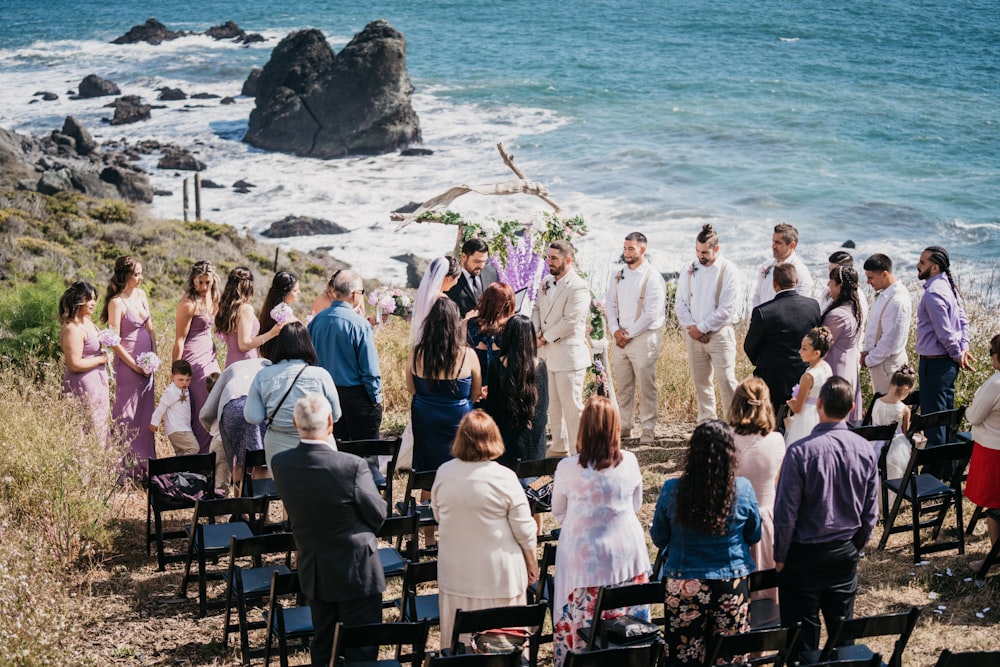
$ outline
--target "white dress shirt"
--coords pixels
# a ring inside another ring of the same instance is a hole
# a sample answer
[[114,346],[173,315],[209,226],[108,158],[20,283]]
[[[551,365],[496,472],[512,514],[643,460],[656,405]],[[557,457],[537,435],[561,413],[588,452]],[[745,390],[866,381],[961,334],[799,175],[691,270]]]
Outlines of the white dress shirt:
[[[740,280],[738,268],[719,254],[712,266],[703,266],[697,259],[684,266],[679,279],[675,299],[675,308],[679,323],[684,327],[694,325],[703,333],[711,333],[737,321],[740,290]],[[719,295],[717,304],[715,297]],[[719,284],[721,276],[721,291]]]
[[[773,282],[773,269],[780,261],[772,259],[760,265],[757,271],[757,283],[752,298],[752,308],[764,303],[774,299],[775,293]],[[804,296],[813,297],[813,280],[805,263],[797,255],[794,250],[789,257],[782,261],[795,265],[798,283],[795,291]]]
[[[877,366],[893,355],[904,352],[908,337],[911,318],[912,306],[910,295],[907,289],[898,280],[876,296],[866,325],[862,351],[868,353],[864,364],[869,367]],[[878,335],[881,321],[881,336]]]
[[[624,329],[629,338],[633,338],[649,330],[659,330],[665,322],[665,305],[666,293],[664,280],[645,257],[641,265],[633,269],[627,266],[614,272],[610,280],[605,305],[609,326],[612,334],[619,329]],[[642,312],[636,318],[643,279],[649,272]]]
[[176,432],[192,431],[191,420],[191,411],[190,396],[188,390],[181,390],[171,382],[165,389],[151,418],[151,424],[158,426],[162,418],[164,422],[163,432],[166,436]]

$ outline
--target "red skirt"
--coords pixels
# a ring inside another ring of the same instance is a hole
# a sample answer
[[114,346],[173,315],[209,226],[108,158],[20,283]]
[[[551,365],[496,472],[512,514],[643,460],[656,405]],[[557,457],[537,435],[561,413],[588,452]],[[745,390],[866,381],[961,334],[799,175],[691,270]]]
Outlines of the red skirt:
[[978,506],[986,508],[1000,508],[1000,450],[983,447],[978,442],[974,444],[965,490],[965,496]]

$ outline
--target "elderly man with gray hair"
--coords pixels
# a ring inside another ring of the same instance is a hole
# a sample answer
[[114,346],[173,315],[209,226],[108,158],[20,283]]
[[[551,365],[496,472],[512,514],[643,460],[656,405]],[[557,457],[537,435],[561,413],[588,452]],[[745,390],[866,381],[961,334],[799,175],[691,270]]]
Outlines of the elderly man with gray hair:
[[[375,539],[387,513],[386,503],[377,490],[368,463],[360,457],[338,451],[327,441],[334,425],[329,401],[319,393],[308,393],[295,404],[293,419],[301,437],[298,446],[274,455],[271,466],[276,486],[287,512],[296,543],[298,571],[303,594],[308,598],[315,633],[311,649],[312,665],[329,665],[335,626],[340,621],[353,625],[381,622],[381,597],[386,585]],[[375,660],[377,649],[355,649],[347,654],[347,660]]]
[[333,277],[333,298],[330,306],[316,315],[307,327],[316,351],[319,365],[331,374],[339,396],[343,413],[334,430],[334,434],[338,440],[378,439],[382,416],[381,376],[372,327],[369,322],[355,312],[355,308],[363,304],[364,288],[361,277],[355,271],[343,270]]

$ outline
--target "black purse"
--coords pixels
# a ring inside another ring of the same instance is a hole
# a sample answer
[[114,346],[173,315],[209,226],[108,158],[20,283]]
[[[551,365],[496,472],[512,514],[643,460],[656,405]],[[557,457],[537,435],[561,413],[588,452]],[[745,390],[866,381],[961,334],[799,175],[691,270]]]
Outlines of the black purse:
[[602,620],[602,639],[606,639],[605,645],[610,644],[623,646],[647,643],[660,638],[660,629],[658,625],[643,620],[632,615],[624,615],[611,619]]

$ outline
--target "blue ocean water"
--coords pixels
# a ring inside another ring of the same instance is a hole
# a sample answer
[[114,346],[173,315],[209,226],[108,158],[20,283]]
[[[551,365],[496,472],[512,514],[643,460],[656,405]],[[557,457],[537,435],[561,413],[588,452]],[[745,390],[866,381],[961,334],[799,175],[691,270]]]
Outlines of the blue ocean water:
[[[289,0],[274,10],[262,3],[156,3],[5,0],[0,32],[0,126],[41,134],[55,127],[71,111],[103,138],[153,138],[197,145],[210,165],[206,177],[257,179],[252,199],[221,193],[213,218],[255,231],[289,213],[321,214],[355,230],[344,238],[323,239],[335,254],[364,250],[377,238],[389,255],[408,250],[429,255],[453,242],[452,232],[419,225],[393,236],[386,211],[463,182],[495,182],[510,178],[492,146],[502,139],[529,176],[544,183],[569,213],[582,213],[594,232],[579,245],[597,264],[614,254],[624,233],[638,228],[650,235],[661,270],[676,270],[686,260],[700,224],[711,222],[720,230],[724,251],[748,266],[769,256],[770,227],[785,220],[800,228],[802,254],[816,267],[847,238],[856,242],[860,257],[881,250],[910,266],[923,246],[935,243],[949,247],[960,266],[983,267],[1000,256],[1000,5],[990,0],[880,0],[864,3],[678,0],[662,3],[621,0],[563,3],[517,0],[487,4],[452,0],[340,2]],[[420,163],[392,156],[324,162],[262,154],[239,143],[253,101],[244,99],[232,107],[172,108],[144,126],[100,127],[101,104],[67,101],[64,94],[92,70],[152,99],[161,84],[235,95],[251,66],[263,66],[276,42],[290,30],[317,26],[337,48],[374,18],[385,18],[407,36],[408,66],[427,146],[437,152]],[[192,37],[158,47],[116,47],[106,43],[152,15],[174,29],[201,30],[229,19],[269,37],[269,42],[248,48]],[[483,198],[457,206],[464,214],[496,217],[532,216],[540,203]],[[156,175],[176,192],[154,205],[157,212],[179,216],[177,176]],[[62,95],[59,102],[31,104],[31,94],[47,86]]]

